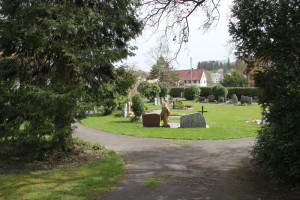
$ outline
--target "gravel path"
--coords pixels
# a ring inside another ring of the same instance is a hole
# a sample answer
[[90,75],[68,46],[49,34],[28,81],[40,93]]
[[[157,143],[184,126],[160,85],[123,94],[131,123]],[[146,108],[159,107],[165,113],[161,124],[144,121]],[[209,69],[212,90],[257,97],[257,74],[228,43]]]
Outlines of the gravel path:
[[[257,172],[256,168],[251,162],[249,151],[256,140],[253,138],[247,138],[228,140],[183,140],[164,139],[142,138],[122,135],[110,133],[85,127],[80,124],[76,124],[77,128],[74,132],[75,136],[103,145],[107,148],[115,151],[125,159],[129,164],[126,176],[116,187],[116,188],[103,198],[107,200],[163,200],[167,199],[174,200],[208,200],[232,200],[297,199],[284,191],[275,188],[269,184],[267,179]],[[150,188],[144,186],[143,181],[149,177],[162,181],[158,187]]]

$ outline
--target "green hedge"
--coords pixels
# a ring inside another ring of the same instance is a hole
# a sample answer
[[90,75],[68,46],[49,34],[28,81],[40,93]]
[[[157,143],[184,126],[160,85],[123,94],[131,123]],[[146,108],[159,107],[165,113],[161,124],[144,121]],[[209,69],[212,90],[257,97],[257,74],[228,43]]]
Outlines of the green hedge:
[[180,95],[182,91],[183,93],[185,88],[183,87],[173,87],[172,89],[171,87],[170,94],[169,92],[170,96],[175,97],[182,97]]
[[227,87],[228,91],[228,95],[226,95],[230,98],[233,94],[236,94],[237,98],[238,96],[239,101],[242,95],[247,96],[252,96],[250,97],[259,96],[261,95],[261,92],[259,88],[255,87],[247,88],[249,87]]
[[200,96],[205,97],[207,97],[212,94],[212,87],[200,87],[201,91]]
[[[250,87],[227,87],[228,91],[228,93],[227,97],[229,98],[234,94],[236,94],[238,98],[239,100],[243,94],[245,96],[249,96],[253,97],[256,96],[260,96],[261,92],[259,88],[254,87],[248,88]],[[184,92],[184,87],[172,87],[170,91],[170,96],[175,97],[180,97],[181,92]],[[200,87],[201,92],[200,96],[208,97],[208,96],[212,94],[212,87]]]

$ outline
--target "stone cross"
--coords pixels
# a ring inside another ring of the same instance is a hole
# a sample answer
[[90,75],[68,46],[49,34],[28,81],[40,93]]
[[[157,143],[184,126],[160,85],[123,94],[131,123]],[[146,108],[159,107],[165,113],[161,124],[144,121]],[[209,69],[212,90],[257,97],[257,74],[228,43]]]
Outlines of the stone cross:
[[202,106],[202,111],[197,111],[200,112],[202,113],[202,116],[204,112],[208,112],[209,111],[204,111],[204,106]]

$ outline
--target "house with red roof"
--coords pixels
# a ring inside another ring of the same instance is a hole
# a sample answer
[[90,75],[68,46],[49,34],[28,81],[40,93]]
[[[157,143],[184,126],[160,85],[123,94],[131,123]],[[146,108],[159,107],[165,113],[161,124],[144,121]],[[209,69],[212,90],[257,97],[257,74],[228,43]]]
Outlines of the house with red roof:
[[193,69],[189,70],[175,70],[176,73],[178,73],[178,76],[180,79],[178,83],[178,86],[186,86],[195,85],[201,87],[207,87],[207,80],[206,76],[204,72],[204,69]]

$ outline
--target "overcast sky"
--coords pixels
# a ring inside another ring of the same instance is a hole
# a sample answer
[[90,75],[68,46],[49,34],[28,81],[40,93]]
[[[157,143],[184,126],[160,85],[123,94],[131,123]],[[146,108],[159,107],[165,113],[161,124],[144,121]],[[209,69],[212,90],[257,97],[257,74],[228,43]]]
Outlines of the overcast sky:
[[[233,48],[232,44],[228,44],[231,38],[228,32],[228,27],[230,12],[231,1],[221,1],[221,5],[219,9],[220,15],[220,19],[217,25],[213,27],[208,31],[204,33],[199,28],[202,22],[200,16],[192,15],[190,23],[190,34],[189,41],[186,45],[186,47],[181,50],[177,58],[177,62],[172,62],[172,66],[176,69],[182,70],[185,69],[190,69],[190,58],[192,58],[192,64],[193,68],[196,68],[199,61],[207,61],[212,60],[227,61],[228,58],[230,58],[231,62],[235,60]],[[127,60],[123,60],[122,64],[127,64],[132,67],[134,66],[136,70],[138,69],[146,71],[150,71],[153,61],[149,56],[150,48],[157,48],[157,39],[159,36],[154,34],[151,38],[148,33],[152,30],[145,30],[143,34],[131,43],[139,48],[135,52],[136,56],[130,57]],[[174,44],[169,43],[169,46],[175,48]]]

